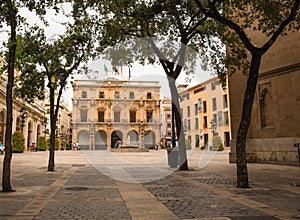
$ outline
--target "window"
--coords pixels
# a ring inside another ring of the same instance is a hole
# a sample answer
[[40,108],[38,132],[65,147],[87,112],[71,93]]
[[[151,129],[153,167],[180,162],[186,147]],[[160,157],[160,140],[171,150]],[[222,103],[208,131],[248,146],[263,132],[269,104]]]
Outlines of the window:
[[222,111],[218,111],[218,126],[222,126],[223,124],[223,115]]
[[171,119],[171,114],[167,114],[167,118],[166,116],[167,119]]
[[223,108],[227,108],[228,106],[227,94],[223,95]]
[[87,122],[87,110],[80,110],[80,121],[83,122]]
[[227,111],[223,113],[224,117],[224,125],[229,125],[229,122],[228,111]]
[[129,96],[130,94],[130,99],[134,99],[134,92],[130,92],[130,93]]
[[269,90],[267,89],[263,89],[260,99],[260,110],[261,128],[262,128],[270,126],[274,126],[273,121],[274,123],[273,114],[273,110],[272,108],[273,104],[272,97]]
[[152,95],[151,92],[147,92],[147,99],[152,99]]
[[194,112],[197,117],[198,114],[198,106],[197,102],[194,106]]
[[211,90],[215,90],[216,88],[216,83],[214,82],[212,83],[211,84]]
[[216,126],[218,121],[217,118],[217,114],[213,114],[213,120],[215,123]]
[[136,122],[136,111],[130,111],[130,122]]
[[198,98],[198,111],[201,112],[202,112],[202,98]]
[[104,111],[98,111],[98,122],[104,122]]
[[199,129],[199,125],[198,118],[195,118],[195,130],[198,130]]
[[183,116],[183,109],[182,108],[180,109],[181,117]]
[[207,116],[204,116],[203,119],[203,128],[207,128],[208,127],[207,120]]
[[147,122],[153,122],[153,112],[151,111],[147,111],[146,114],[147,118]]
[[87,98],[87,92],[86,91],[82,91],[82,93],[81,97],[83,98]]
[[213,103],[212,109],[213,111],[217,110],[217,102],[216,98],[213,98],[212,101],[212,105]]
[[99,92],[99,98],[104,98],[104,92],[100,91],[102,92]]
[[199,147],[199,135],[195,135],[195,147]]
[[187,117],[190,117],[190,106],[187,106]]
[[120,112],[119,111],[115,111],[114,114],[114,122],[120,122]]
[[119,99],[120,97],[120,92],[117,92],[116,90],[115,95],[115,99]]
[[207,105],[206,101],[203,101],[203,113],[206,113],[207,111]]
[[187,128],[189,130],[191,130],[191,122],[189,118],[188,120],[187,123],[188,121]]
[[171,128],[171,124],[169,122],[167,125],[167,128]]

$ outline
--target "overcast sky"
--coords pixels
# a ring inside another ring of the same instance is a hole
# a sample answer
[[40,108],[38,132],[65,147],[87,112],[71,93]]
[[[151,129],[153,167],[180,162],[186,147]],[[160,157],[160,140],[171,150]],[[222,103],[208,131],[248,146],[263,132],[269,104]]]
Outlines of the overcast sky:
[[[131,68],[131,80],[144,80],[151,81],[156,80],[160,82],[161,86],[161,96],[170,96],[169,89],[167,82],[166,75],[163,69],[160,65],[147,65],[143,66],[139,64],[133,64]],[[46,18],[50,25],[50,26],[45,28],[45,32],[49,38],[55,35],[64,33],[64,28],[60,21],[67,19],[61,15],[55,15],[54,11],[50,11],[47,15]],[[104,69],[104,64],[107,66],[109,71],[112,71],[112,67],[109,61],[101,59],[89,62],[89,67],[92,71],[90,78],[100,79],[104,79],[106,75]],[[189,82],[189,86],[193,86],[200,83],[205,81],[212,77],[210,73],[204,71],[198,66],[193,76],[190,76],[191,81]],[[42,26],[42,24],[36,16],[32,13],[25,10],[20,10],[20,13],[28,19],[28,22],[32,24],[37,23]],[[2,43],[7,41],[7,30],[2,29],[0,33],[0,48],[1,52],[4,48]],[[71,107],[72,89],[68,88],[64,94],[64,98],[68,103],[69,107]],[[177,84],[187,84],[186,80],[186,75],[183,71],[177,80]],[[123,66],[122,70],[123,73],[121,77],[123,79],[128,79],[129,70],[127,66]],[[80,76],[76,76],[77,79],[83,79],[87,77]]]

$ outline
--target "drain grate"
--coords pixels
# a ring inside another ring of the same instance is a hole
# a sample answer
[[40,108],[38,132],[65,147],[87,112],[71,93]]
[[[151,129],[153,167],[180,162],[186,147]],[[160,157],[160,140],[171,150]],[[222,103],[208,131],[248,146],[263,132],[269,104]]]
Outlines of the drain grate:
[[84,191],[88,189],[87,187],[67,187],[64,189],[68,190],[75,191]]

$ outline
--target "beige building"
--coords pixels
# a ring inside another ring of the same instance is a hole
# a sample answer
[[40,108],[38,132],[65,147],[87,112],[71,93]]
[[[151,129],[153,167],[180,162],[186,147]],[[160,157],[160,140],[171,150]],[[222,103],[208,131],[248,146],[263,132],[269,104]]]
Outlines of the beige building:
[[81,80],[75,81],[73,89],[73,103],[72,120],[73,126],[72,143],[78,142],[81,149],[88,149],[93,150],[117,148],[123,146],[148,147],[152,147],[160,142],[161,136],[160,99],[160,89],[159,82],[155,81],[136,81],[118,80],[114,78],[108,78],[104,80]]
[[[13,123],[12,132],[19,131],[23,133],[25,140],[25,146],[26,150],[29,150],[32,143],[38,144],[38,137],[44,134],[44,128],[43,124],[45,119],[46,112],[44,108],[39,105],[35,103],[29,104],[20,99],[14,99],[13,104]],[[0,76],[0,142],[4,144],[5,139],[6,121],[6,116],[7,112],[6,107],[6,92],[7,78],[4,74]],[[4,59],[0,57],[0,66],[5,62]],[[18,72],[14,73],[18,75]]]
[[178,88],[182,99],[180,103],[181,111],[186,138],[190,140],[192,147],[211,146],[213,136],[219,136],[223,143],[224,147],[229,147],[231,137],[229,111],[229,102],[227,92],[227,86],[222,85],[217,77],[208,80],[195,86],[188,88],[186,86]]
[[161,134],[162,140],[162,147],[167,148],[165,147],[171,146],[172,134],[172,111],[171,98],[169,97],[163,97],[161,101],[161,113],[162,131],[162,136]]
[[[300,80],[300,32],[298,31],[285,36],[281,36],[272,47],[263,57],[261,65],[257,88],[253,105],[251,122],[247,137],[246,146],[247,158],[249,162],[258,162],[288,164],[295,165],[299,163],[299,157],[295,143],[300,143],[300,131],[299,127],[300,123],[300,88],[299,84]],[[235,162],[235,141],[237,134],[237,130],[240,122],[243,97],[246,83],[246,78],[239,72],[238,72],[229,77],[229,89],[231,116],[231,127],[233,138],[233,142],[231,145],[230,162]],[[262,39],[261,35],[256,35],[254,39],[258,46]]]

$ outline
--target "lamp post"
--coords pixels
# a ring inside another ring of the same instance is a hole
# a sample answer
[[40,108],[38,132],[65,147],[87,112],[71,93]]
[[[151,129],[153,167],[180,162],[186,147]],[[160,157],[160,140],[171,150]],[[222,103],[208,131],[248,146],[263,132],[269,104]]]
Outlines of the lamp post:
[[23,134],[23,129],[25,125],[25,120],[27,115],[26,108],[24,106],[20,109],[21,119],[21,131]]
[[215,136],[216,124],[213,118],[210,123],[211,127],[210,128],[213,136]]
[[139,133],[141,138],[140,143],[140,147],[143,148],[144,148],[144,138],[143,140],[144,136],[144,128],[143,121],[140,121],[139,129]]
[[215,130],[216,132],[216,123],[214,119],[212,119],[210,123],[211,127],[210,127],[212,134],[212,140],[210,148],[211,151],[212,149],[213,143],[213,139],[216,134]]
[[47,118],[45,118],[43,123],[44,127],[44,138],[46,138],[46,137],[47,129],[46,131],[48,122]]

